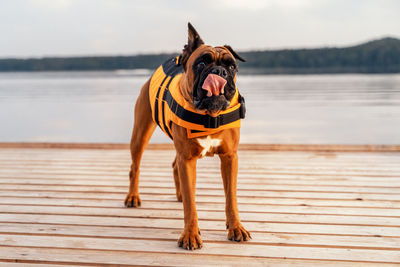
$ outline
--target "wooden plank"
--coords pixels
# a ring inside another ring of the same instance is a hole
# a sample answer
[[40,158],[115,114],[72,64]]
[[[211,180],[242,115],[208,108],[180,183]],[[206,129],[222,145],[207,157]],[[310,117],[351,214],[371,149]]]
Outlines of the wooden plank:
[[[256,163],[263,162],[275,162],[279,163],[280,159],[284,162],[299,162],[303,161],[322,162],[330,161],[331,162],[349,163],[349,160],[354,160],[356,163],[360,164],[374,160],[378,160],[378,162],[398,162],[398,152],[376,153],[330,153],[323,154],[312,152],[272,152],[238,151],[239,157],[245,161],[250,161],[254,160]],[[1,159],[7,160],[16,158],[28,160],[49,160],[53,161],[68,160],[74,162],[86,159],[91,158],[96,162],[106,161],[115,162],[122,159],[122,162],[129,162],[130,158],[129,150],[122,150],[117,153],[111,150],[106,151],[102,150],[58,150],[18,149],[14,150],[10,149],[0,149],[0,153]],[[168,161],[175,156],[174,150],[145,150],[143,155],[145,159],[149,159],[154,154],[160,155],[157,161],[164,162]],[[37,155],[37,158],[32,158],[31,155]],[[58,157],[50,157],[53,155],[58,155]],[[11,158],[6,158],[8,154]]]
[[[393,178],[389,179],[371,178],[359,179],[354,179],[354,177],[343,178],[318,176],[320,177],[282,176],[266,176],[263,178],[249,178],[242,175],[239,180],[240,185],[252,185],[256,188],[260,185],[291,185],[308,186],[312,185],[325,186],[356,187],[392,188],[400,188],[400,179]],[[127,184],[128,179],[128,175],[118,176],[113,175],[107,176],[103,176],[99,175],[95,177],[86,175],[60,175],[54,174],[54,176],[48,175],[18,175],[0,174],[0,183],[32,183],[65,184],[69,182],[72,184],[105,185],[113,184],[123,186]],[[173,180],[172,173],[169,172],[156,177],[145,173],[140,175],[140,183],[145,183],[157,185],[170,184]],[[221,185],[222,181],[220,175],[210,176],[200,175],[197,184]]]
[[[260,185],[301,185],[309,186],[314,184],[320,186],[329,186],[354,187],[399,188],[400,179],[396,178],[384,178],[380,179],[368,177],[364,178],[347,177],[347,178],[312,176],[308,177],[296,176],[267,176],[263,178],[250,178],[247,176],[239,174],[238,177],[239,189],[244,185],[253,186],[256,188]],[[128,175],[117,176],[113,175],[59,175],[55,174],[41,175],[0,175],[0,182],[4,181],[8,181],[12,183],[22,183],[19,181],[27,181],[23,183],[40,183],[41,180],[51,180],[53,184],[57,184],[59,180],[61,185],[65,180],[71,184],[86,184],[95,185],[97,182],[100,185],[107,185],[110,183],[121,186],[127,186],[129,183]],[[154,184],[166,184],[173,185],[173,180],[172,174],[167,174],[154,176],[147,173],[141,173],[140,178],[140,187],[145,185],[145,183]],[[221,185],[222,181],[221,177],[217,176],[203,175],[200,173],[197,180],[197,185],[212,184],[215,186]]]
[[[346,179],[340,180],[332,178],[333,179],[316,179],[312,180],[306,179],[283,179],[269,178],[263,179],[240,179],[239,181],[240,189],[265,187],[266,191],[271,186],[294,186],[301,188],[305,186],[333,187],[342,188],[381,188],[390,189],[392,188],[396,190],[400,189],[400,181],[376,181],[376,179],[363,181]],[[33,184],[84,185],[88,186],[97,185],[104,185],[127,186],[128,182],[128,177],[104,177],[70,176],[66,177],[48,176],[44,177],[39,175],[37,176],[29,176],[17,177],[10,175],[6,175],[2,176],[0,173],[0,183],[11,184]],[[154,177],[146,175],[141,175],[140,186],[154,186],[167,187],[174,184],[172,174],[168,176],[162,177]],[[207,177],[202,177],[202,179],[198,179],[196,186],[220,188],[222,185],[222,179],[219,179]]]
[[[349,207],[344,206],[340,206],[340,203],[329,203],[337,206],[321,206],[288,204],[284,205],[276,204],[268,204],[260,205],[239,203],[239,210],[243,214],[255,212],[265,214],[267,217],[269,213],[292,214],[304,214],[327,215],[342,215],[365,216],[396,217],[400,217],[400,208],[369,208],[353,206]],[[85,207],[89,208],[94,207],[100,207],[104,209],[109,208],[119,208],[123,206],[122,200],[104,200],[82,199],[71,199],[61,198],[56,200],[49,198],[36,198],[0,197],[0,205],[21,205],[54,206]],[[173,202],[159,201],[152,199],[152,201],[148,201],[149,199],[145,198],[140,209],[159,209],[182,210],[182,203],[174,201]],[[225,206],[224,202],[218,203],[197,202],[197,211],[217,211],[224,212]],[[1,206],[0,211],[2,211]]]
[[[181,234],[181,230],[165,228],[143,228],[139,227],[133,228],[127,228],[115,226],[111,227],[72,225],[67,225],[23,223],[18,224],[0,223],[0,235],[5,234],[35,235],[48,236],[92,237],[95,238],[119,238],[135,240],[138,239],[146,239],[167,240],[173,242],[177,240]],[[391,237],[373,236],[341,235],[311,234],[276,232],[257,232],[253,234],[252,244],[264,245],[294,245],[303,246],[326,247],[358,248],[382,250],[383,249],[400,251],[400,238]],[[224,242],[231,244],[227,239],[227,230],[201,230],[201,237],[204,242]]]
[[[270,166],[279,167],[293,166],[294,167],[303,167],[305,166],[312,167],[336,168],[339,166],[349,168],[383,169],[387,168],[394,169],[398,169],[399,160],[394,160],[383,156],[370,159],[366,158],[361,155],[357,158],[348,158],[340,160],[334,160],[300,159],[296,160],[283,157],[259,159],[243,156],[239,153],[241,169],[263,169]],[[25,155],[25,157],[20,156],[4,155],[0,158],[0,164],[4,166],[17,167],[38,167],[42,166],[51,167],[55,167],[72,166],[92,168],[128,168],[130,164],[130,158],[114,158],[106,153],[100,160],[94,156],[90,156],[80,159],[71,155],[71,158],[62,158],[59,156],[51,154],[44,158],[36,154],[29,156]],[[171,155],[164,159],[151,160],[151,158],[145,154],[141,166],[144,167],[170,167],[174,157]],[[199,160],[199,166],[212,164],[216,166],[219,164],[219,158],[213,159],[203,159]],[[374,166],[379,162],[379,168]]]
[[[272,161],[265,160],[261,162],[250,161],[249,163],[240,158],[239,163],[240,171],[252,173],[270,173],[296,170],[302,173],[306,173],[315,172],[321,174],[337,173],[337,174],[350,172],[358,175],[371,173],[375,174],[380,171],[384,174],[390,174],[399,170],[399,161],[390,163],[385,161],[381,163],[374,160],[368,162],[356,164],[350,159],[346,162],[337,162],[329,161],[330,165],[325,162],[311,161],[307,160],[295,162],[283,160],[275,163]],[[91,157],[79,160],[71,160],[65,159],[57,161],[43,159],[40,163],[32,160],[23,160],[18,157],[11,159],[8,156],[7,160],[12,160],[14,163],[4,161],[0,159],[0,165],[6,170],[32,170],[49,169],[58,171],[67,170],[71,167],[76,167],[76,170],[89,171],[125,171],[129,170],[130,160],[96,160]],[[159,160],[155,162],[145,158],[141,163],[141,168],[146,169],[159,168],[163,171],[170,170],[174,157],[169,157],[164,163]],[[219,171],[220,159],[200,159],[198,162],[198,170],[206,172],[214,173]],[[378,164],[380,167],[373,167]],[[37,157],[37,155],[32,155],[32,157]]]
[[[138,266],[142,265],[153,266],[188,266],[188,264],[195,266],[239,266],[244,263],[251,266],[269,266],[273,267],[294,266],[328,266],[335,267],[339,266],[348,267],[368,267],[378,265],[375,263],[360,261],[330,261],[278,258],[267,258],[245,257],[217,255],[207,255],[189,252],[182,254],[136,252],[128,251],[119,251],[79,249],[55,248],[25,247],[2,247],[0,250],[0,259],[12,261],[16,259],[21,262],[33,263],[46,262],[50,264],[77,265],[81,264],[87,266]],[[384,263],[380,262],[379,266],[399,266],[395,263]]]
[[[264,258],[271,257],[278,258],[301,259],[363,261],[368,262],[373,262],[400,263],[400,255],[399,251],[385,250],[358,249],[340,248],[302,247],[296,246],[282,246],[270,245],[262,247],[258,245],[254,245],[250,242],[245,244],[232,242],[230,244],[209,242],[205,244],[202,250],[197,250],[192,252],[193,254],[204,255],[218,255],[256,257]],[[39,247],[58,248],[66,248],[85,249],[130,251],[158,253],[165,253],[165,252],[185,255],[187,252],[177,247],[176,242],[156,240],[129,240],[117,238],[102,239],[96,238],[63,237],[55,236],[50,237],[44,236],[24,236],[22,239],[20,235],[9,235],[0,235],[0,243],[4,246],[38,247],[38,244],[46,244]]]
[[[247,171],[239,170],[239,176],[254,178],[264,178],[268,175],[285,175],[308,176],[325,176],[348,177],[353,176],[362,177],[387,178],[400,178],[399,173],[394,171],[388,172],[381,172],[377,171],[373,172],[350,172],[328,171],[323,172],[319,171],[307,170],[300,171],[280,169],[281,170],[264,171],[258,170]],[[10,175],[23,176],[27,176],[31,174],[41,175],[50,175],[54,174],[69,175],[77,175],[102,176],[112,176],[117,175],[126,176],[128,172],[123,170],[113,171],[99,171],[77,170],[71,169],[60,172],[45,169],[37,170],[30,170],[22,171],[13,169],[9,169],[6,173]],[[141,169],[141,172],[148,175],[159,176],[164,176],[173,170],[169,168],[162,171],[158,171],[146,169]],[[214,170],[206,171],[202,170],[198,172],[198,176],[211,175],[220,175],[219,170]]]
[[[355,167],[364,166],[370,168],[377,168],[377,166],[372,166],[368,163],[377,162],[383,166],[395,167],[399,160],[396,156],[399,153],[383,154],[370,154],[360,153],[357,155],[342,157],[342,154],[334,154],[338,156],[331,158],[320,157],[313,154],[308,154],[295,158],[288,154],[277,155],[273,157],[268,155],[255,155],[239,152],[239,157],[241,162],[247,163],[251,166],[256,165],[260,168],[265,164],[272,164],[278,166],[283,166],[287,164],[291,166],[300,166],[304,163],[314,166],[320,166],[333,167],[338,164],[350,167]],[[37,153],[20,154],[8,153],[0,149],[0,164],[8,164],[17,165],[15,161],[17,160],[30,165],[41,165],[48,164],[55,165],[60,164],[90,166],[101,166],[106,162],[115,164],[115,166],[124,166],[129,165],[130,159],[129,155],[111,155],[107,152],[103,153],[95,153],[92,155],[86,155],[84,158],[74,157],[72,153],[68,158],[64,157],[58,153],[48,153],[43,154]],[[165,155],[160,155],[157,161],[151,160],[151,155],[158,154],[159,151],[146,151],[143,156],[144,163],[149,166],[153,166],[157,164],[169,164],[174,155],[170,153]],[[199,162],[219,161],[217,156],[213,159],[203,158]],[[58,157],[50,157],[56,154],[58,154]],[[89,158],[94,160],[88,161]],[[37,157],[32,157],[33,154]]]
[[[353,162],[357,164],[363,164],[376,162],[385,164],[390,163],[399,163],[399,153],[345,153],[337,154],[333,157],[320,156],[318,153],[284,152],[265,152],[257,153],[253,151],[248,153],[239,150],[239,157],[241,161],[255,165],[259,165],[263,163],[278,163],[321,162],[325,163],[328,161],[334,163],[349,164],[349,162]],[[129,151],[123,151],[117,154],[113,151],[109,151],[102,153],[103,150],[94,150],[90,153],[86,150],[35,150],[12,150],[0,149],[0,159],[11,160],[9,159],[30,160],[45,160],[57,162],[62,160],[68,162],[68,161],[75,162],[92,162],[129,163],[130,159]],[[175,155],[174,151],[146,150],[143,156],[144,161],[154,162],[152,155],[157,154],[157,162],[164,164],[171,163]],[[211,158],[204,158],[199,162],[208,161],[216,161]],[[34,159],[32,156],[36,156]]]
[[[24,206],[20,205],[16,206],[11,206],[4,205],[0,206],[0,213],[11,214],[41,214],[72,215],[100,217],[129,218],[150,218],[183,219],[183,210],[157,209],[142,209],[110,208],[106,209],[99,207],[92,207],[88,208],[84,207],[42,206],[30,206],[28,203]],[[268,214],[258,213],[247,213],[242,215],[242,222],[261,222],[298,223],[321,224],[372,226],[386,227],[387,226],[400,227],[400,217],[359,216],[343,215],[323,215],[325,216],[310,214],[286,214],[272,213]],[[200,220],[225,221],[225,214],[223,211],[199,210],[198,215]]]
[[[239,174],[247,179],[266,178],[282,178],[287,179],[295,177],[306,179],[324,178],[329,179],[344,180],[376,178],[400,178],[400,168],[387,169],[381,168],[380,170],[374,169],[368,170],[368,168],[360,167],[364,171],[348,170],[343,166],[337,166],[325,170],[307,169],[303,168],[293,169],[286,166],[281,168],[269,169],[254,168],[250,169],[240,168]],[[57,176],[62,175],[76,175],[80,176],[85,175],[91,176],[96,175],[100,177],[106,176],[117,177],[126,177],[129,172],[128,163],[126,166],[113,168],[92,167],[66,166],[62,167],[52,166],[18,167],[0,166],[1,170],[0,173],[1,177],[30,177],[34,177],[39,175],[44,178],[52,174]],[[172,169],[169,163],[164,166],[146,166],[145,164],[140,167],[145,175],[150,175],[164,177],[171,177]],[[198,164],[197,174],[204,178],[211,177],[221,177],[219,170],[219,165],[215,166]],[[341,172],[334,171],[334,168],[342,168]]]
[[[334,199],[349,200],[354,199],[377,200],[383,200],[400,202],[400,195],[395,193],[391,194],[387,193],[359,193],[355,192],[353,193],[339,192],[331,193],[327,191],[323,192],[319,191],[314,192],[312,191],[273,191],[269,190],[253,191],[246,191],[238,190],[237,195],[240,197],[251,197],[274,198],[278,197],[283,198],[321,199]],[[49,185],[7,185],[3,184],[0,189],[0,191],[31,191],[38,192],[36,191],[51,192],[73,192],[102,193],[118,193],[125,194],[128,188],[118,187],[92,186],[91,187],[81,186],[74,186],[66,185],[62,186],[56,185],[53,186]],[[175,188],[156,188],[158,189],[143,187],[139,190],[144,193],[163,194],[175,194]],[[198,188],[196,191],[196,195],[201,196],[221,196],[225,194],[222,189],[206,189]]]
[[[400,186],[360,186],[336,185],[330,185],[292,184],[275,184],[271,183],[267,184],[262,183],[260,184],[252,183],[250,184],[239,182],[239,186],[238,191],[296,191],[319,192],[346,193],[360,193],[393,194],[400,194]],[[30,179],[4,179],[0,178],[0,187],[13,186],[21,185],[22,186],[65,186],[81,188],[83,187],[90,188],[100,187],[109,188],[122,188],[126,190],[128,187],[127,179],[123,180],[109,180],[105,181],[98,180],[90,181],[74,180],[37,179],[34,180]],[[153,188],[156,192],[158,188],[171,189],[175,188],[174,183],[171,179],[167,180],[167,179],[155,182],[149,181],[146,179],[140,182],[140,188]],[[222,181],[211,183],[200,181],[196,185],[196,189],[214,190],[223,188]]]
[[[364,157],[365,154],[359,155],[358,158],[332,159],[305,158],[291,159],[284,156],[271,158],[267,157],[262,157],[254,158],[250,156],[246,156],[239,153],[241,168],[248,169],[263,169],[271,167],[311,168],[309,167],[324,169],[335,168],[339,165],[351,170],[354,169],[365,168],[369,170],[379,170],[387,168],[392,169],[399,169],[398,163],[400,162],[397,158],[389,157],[383,155],[375,158]],[[39,154],[23,155],[2,154],[0,149],[0,164],[3,166],[9,166],[14,168],[37,167],[57,167],[74,166],[80,168],[98,168],[103,169],[128,168],[130,164],[130,157],[116,158],[112,155],[108,155],[107,153],[90,155],[77,157],[71,156],[67,158],[57,155],[57,158],[51,157],[53,153],[48,154],[44,157]],[[143,161],[141,166],[153,167],[158,166],[170,167],[173,159],[173,155],[167,155],[165,158],[159,157],[156,162],[149,157],[159,151],[151,151],[150,155],[144,155]],[[217,157],[213,158],[204,158],[199,160],[199,165],[209,165],[210,163],[219,164],[220,160]],[[379,166],[375,165],[371,165],[371,163],[379,163]],[[104,165],[108,163],[113,165]],[[32,156],[36,156],[34,159]]]
[[[394,185],[398,184],[400,176],[395,172],[383,172],[379,175],[371,172],[369,173],[336,173],[330,172],[322,173],[311,171],[279,171],[250,171],[240,170],[238,175],[240,179],[244,181],[263,182],[267,182],[270,180],[296,180],[297,177],[300,180],[331,181],[372,181],[377,182],[381,181],[384,185],[389,181],[398,182]],[[113,179],[123,179],[128,177],[129,170],[120,169],[103,171],[99,169],[91,170],[83,170],[71,168],[63,170],[45,169],[10,169],[3,168],[0,173],[0,178],[46,178],[57,177],[61,178],[70,177],[92,179],[94,175],[102,179],[109,178],[110,182]],[[142,175],[140,176],[155,178],[158,180],[164,178],[172,178],[172,168],[160,168],[156,167],[151,169],[146,167],[141,169]],[[199,181],[208,180],[218,181],[221,177],[220,172],[214,171],[204,171],[200,168],[197,172],[197,176],[203,178]]]
[[[20,222],[29,223],[37,223],[54,224],[89,225],[111,227],[115,226],[124,227],[134,227],[167,228],[179,230],[183,229],[183,219],[171,219],[159,218],[155,219],[143,218],[127,218],[123,217],[119,218],[113,217],[88,216],[66,215],[30,214],[0,214],[0,222],[9,223],[16,223]],[[297,233],[320,234],[334,234],[372,236],[396,237],[400,237],[400,227],[384,226],[386,227],[376,226],[344,225],[328,224],[296,223],[288,222],[245,222],[246,229],[252,232],[276,232]],[[225,221],[220,221],[204,220],[200,217],[199,224],[200,229],[209,230],[222,230],[226,228]]]
[[[240,189],[243,190],[257,188],[266,190],[281,187],[290,189],[291,187],[308,188],[313,191],[314,187],[322,191],[329,190],[336,188],[347,190],[346,188],[363,188],[360,190],[369,190],[368,188],[379,190],[393,190],[393,193],[400,189],[400,179],[394,179],[383,181],[379,179],[357,180],[330,178],[323,179],[319,178],[309,179],[295,178],[291,179],[282,178],[266,177],[263,179],[257,178],[239,177]],[[33,175],[29,174],[18,177],[16,175],[8,174],[4,175],[0,174],[0,183],[5,184],[12,184],[61,185],[75,185],[98,186],[128,186],[128,179],[127,175],[119,176],[99,176],[95,177],[86,175],[71,175],[65,176],[61,175]],[[145,173],[141,177],[141,181],[140,186],[170,187],[173,183],[172,173],[169,172],[156,177]],[[197,185],[206,188],[220,188],[222,185],[222,179],[217,174],[213,177],[199,174]]]
[[[255,197],[239,197],[238,200],[239,204],[269,205],[274,204],[285,205],[310,205],[333,206],[365,207],[374,208],[400,208],[400,202],[380,200],[354,199],[343,200],[339,199],[316,199],[294,198],[289,198],[279,197],[275,198]],[[18,197],[23,198],[27,197],[44,198],[52,198],[55,202],[59,199],[89,199],[101,201],[102,200],[119,200],[122,204],[126,195],[127,194],[119,193],[84,192],[57,192],[35,191],[0,191],[0,197]],[[141,197],[143,201],[155,201],[159,202],[163,201],[176,202],[176,198],[175,193],[165,194],[148,194],[141,191]],[[221,195],[219,196],[210,196],[196,195],[196,203],[206,202],[209,203],[225,203],[225,197]]]
[[[345,174],[350,175],[374,175],[378,177],[389,176],[400,177],[400,167],[390,168],[377,168],[359,167],[359,168],[340,166],[340,172],[336,170],[339,166],[331,167],[305,167],[289,166],[287,165],[283,167],[262,167],[264,168],[257,167],[246,169],[242,167],[239,173],[254,174],[285,173],[307,174],[311,173],[321,175],[341,175]],[[84,167],[74,166],[72,171],[70,166],[57,167],[53,166],[31,167],[24,165],[23,165],[12,167],[5,166],[7,167],[2,166],[2,173],[6,174],[7,173],[11,174],[18,173],[53,173],[51,172],[64,174],[69,173],[85,174],[86,173],[100,174],[104,173],[111,174],[115,173],[122,174],[129,172],[129,165],[127,164],[123,167]],[[170,173],[172,168],[169,163],[162,166],[146,166],[144,163],[140,168],[151,171],[156,167],[159,174],[165,172]],[[218,167],[211,169],[207,169],[203,168],[211,166],[202,166],[199,163],[198,172],[203,173],[219,174]],[[246,164],[241,162],[241,164],[246,165]]]
[[[398,153],[390,157],[384,155],[372,157],[367,157],[363,154],[358,156],[335,159],[317,159],[307,158],[290,158],[290,155],[283,155],[273,158],[260,156],[256,158],[239,153],[239,160],[241,168],[253,169],[254,168],[258,169],[266,167],[287,166],[296,166],[300,167],[304,166],[323,167],[346,166],[350,168],[362,167],[366,166],[368,169],[379,163],[383,168],[386,166],[395,168],[399,161]],[[57,153],[47,153],[43,155],[35,153],[24,153],[20,155],[4,154],[0,154],[0,161],[6,163],[10,160],[21,161],[26,161],[34,163],[46,161],[50,164],[62,164],[60,163],[73,164],[90,165],[109,164],[119,166],[129,166],[130,160],[129,156],[121,157],[114,156],[107,153],[100,154],[98,150],[94,155],[81,155],[74,156],[72,153],[68,158]],[[159,151],[149,152],[143,156],[143,164],[149,166],[159,166],[170,167],[174,158],[174,154],[167,155],[164,157],[160,155],[156,162],[152,159],[153,153],[158,154]],[[219,158],[204,158],[198,161],[200,165],[207,165],[211,164],[215,166],[219,165]]]
[[[295,160],[290,158],[290,155],[282,155],[278,157],[271,158],[258,156],[257,158],[243,155],[239,152],[240,163],[244,163],[242,167],[247,168],[268,168],[278,166],[286,167],[284,166],[309,167],[307,166],[322,167],[327,168],[336,166],[337,164],[345,166],[348,168],[366,167],[368,169],[380,169],[367,163],[381,163],[380,168],[387,166],[395,168],[399,161],[399,157],[398,153],[390,157],[385,154],[381,156],[372,157],[366,157],[364,153],[355,158],[331,159],[315,159],[307,157]],[[77,155],[71,154],[69,158],[64,157],[56,153],[46,153],[44,157],[37,153],[24,153],[20,155],[13,155],[8,153],[0,154],[2,162],[6,163],[11,160],[26,161],[34,163],[47,161],[47,163],[62,163],[71,164],[96,165],[107,162],[117,166],[123,165],[128,167],[130,162],[129,156],[123,157],[116,157],[107,153],[100,153],[100,151],[92,155]],[[159,151],[150,151],[144,154],[143,163],[149,166],[163,165],[170,167],[174,158],[174,154],[166,155],[164,160],[162,156],[155,161],[151,159],[153,154],[158,154]],[[218,158],[204,158],[199,161],[199,165],[203,163],[207,164],[213,163],[216,165],[220,164]],[[308,163],[305,166],[301,163]]]
[[[356,175],[329,175],[291,174],[287,173],[281,174],[275,173],[253,174],[249,175],[241,171],[238,175],[238,181],[245,181],[257,183],[267,182],[271,180],[294,181],[300,180],[309,181],[354,181],[367,181],[378,182],[382,181],[383,186],[387,182],[398,182],[400,177],[390,176],[380,176]],[[59,178],[70,179],[87,179],[92,180],[97,178],[101,180],[121,180],[128,181],[128,172],[124,172],[121,174],[111,173],[113,174],[103,173],[94,174],[92,173],[83,174],[77,173],[68,174],[60,173],[18,173],[16,172],[11,174],[0,174],[1,177],[12,178],[48,178],[52,177],[55,179]],[[168,181],[172,180],[172,169],[165,172],[155,172],[145,169],[141,170],[140,177],[147,177],[152,180],[156,179],[160,180],[165,179]],[[203,181],[209,181],[220,182],[221,178],[220,173],[213,174],[198,172],[197,175],[199,182]]]

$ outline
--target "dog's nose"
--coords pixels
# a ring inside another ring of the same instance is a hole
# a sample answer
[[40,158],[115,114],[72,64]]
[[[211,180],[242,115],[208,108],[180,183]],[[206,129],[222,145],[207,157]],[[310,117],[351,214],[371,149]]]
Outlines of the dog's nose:
[[228,76],[227,70],[221,66],[216,66],[218,67],[214,67],[211,71],[212,74],[215,74],[220,76],[226,79]]

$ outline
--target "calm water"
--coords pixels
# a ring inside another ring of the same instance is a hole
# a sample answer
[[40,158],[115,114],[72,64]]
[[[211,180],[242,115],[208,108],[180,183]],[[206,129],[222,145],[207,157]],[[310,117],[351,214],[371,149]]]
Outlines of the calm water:
[[[274,75],[270,76],[239,76],[238,85],[247,102],[247,118],[242,122],[241,143],[294,143],[317,144],[400,144],[400,75]],[[0,142],[32,141],[55,142],[129,142],[133,120],[133,105],[141,87],[150,74],[147,70],[139,71],[82,72],[0,73]],[[162,132],[157,128],[151,142],[169,142]]]

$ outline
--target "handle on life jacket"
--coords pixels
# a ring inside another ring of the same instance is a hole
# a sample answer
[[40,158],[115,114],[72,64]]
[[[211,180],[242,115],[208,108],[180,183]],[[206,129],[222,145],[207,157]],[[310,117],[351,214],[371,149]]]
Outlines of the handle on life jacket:
[[239,113],[240,119],[244,119],[245,117],[246,110],[245,101],[244,97],[239,94],[238,99],[240,104]]

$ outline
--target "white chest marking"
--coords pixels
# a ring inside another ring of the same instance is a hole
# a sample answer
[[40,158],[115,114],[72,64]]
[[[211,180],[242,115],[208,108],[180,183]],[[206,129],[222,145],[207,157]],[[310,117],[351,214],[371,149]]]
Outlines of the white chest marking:
[[220,139],[213,139],[209,136],[206,137],[208,138],[201,138],[203,139],[197,138],[197,140],[198,142],[201,147],[203,147],[201,154],[203,158],[207,153],[208,152],[214,147],[218,147],[221,143],[222,140]]

